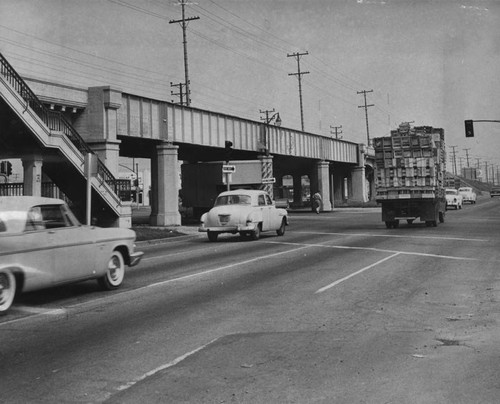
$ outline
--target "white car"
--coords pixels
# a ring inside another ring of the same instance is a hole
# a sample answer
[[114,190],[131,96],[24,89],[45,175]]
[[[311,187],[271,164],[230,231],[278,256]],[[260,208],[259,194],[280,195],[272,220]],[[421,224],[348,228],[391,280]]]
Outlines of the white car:
[[285,232],[285,228],[288,224],[288,214],[286,210],[281,208],[277,208],[271,199],[267,192],[259,190],[245,190],[242,189],[223,192],[218,196],[212,209],[208,212],[202,215],[199,230],[201,232],[206,232],[210,241],[216,241],[220,233],[230,233],[234,234],[239,233],[242,238],[250,238],[256,240],[260,237],[260,233],[266,231],[276,231],[278,236],[283,236]]
[[458,209],[462,209],[463,202],[463,198],[461,194],[460,195],[456,189],[446,189],[445,191],[446,203],[446,209],[450,208],[448,207],[453,207],[457,210]]
[[38,290],[63,284],[93,279],[97,279],[102,288],[109,290],[116,289],[121,285],[125,274],[125,265],[134,266],[141,260],[143,253],[134,251],[135,232],[129,229],[117,228],[103,228],[81,225],[63,200],[50,198],[26,196],[0,197],[0,313],[8,310],[12,303],[17,292],[25,292]]
[[472,188],[470,187],[461,187],[458,189],[458,193],[462,196],[463,200],[463,203],[467,202],[471,204],[475,204],[476,202],[476,194]]

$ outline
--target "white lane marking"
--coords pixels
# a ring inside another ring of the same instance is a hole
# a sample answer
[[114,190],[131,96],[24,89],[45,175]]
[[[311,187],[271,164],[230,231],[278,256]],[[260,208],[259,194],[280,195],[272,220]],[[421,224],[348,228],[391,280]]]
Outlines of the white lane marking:
[[215,248],[212,245],[211,247],[207,247],[195,249],[191,249],[183,251],[172,253],[160,255],[149,257],[145,257],[140,261],[143,262],[150,261],[169,257],[186,254],[191,254],[194,252],[202,251]]
[[118,387],[117,390],[120,391],[126,390],[133,386],[139,382],[159,372],[175,365],[180,362],[205,348],[219,339],[219,336],[213,340],[185,354],[180,356],[172,361],[158,367],[141,375],[141,376],[126,384]]
[[314,247],[314,245],[300,245],[299,247],[294,249],[266,255],[230,264],[220,267],[184,276],[178,278],[174,278],[164,281],[159,282],[144,286],[140,288],[135,289],[132,291],[141,291],[141,290],[164,285],[170,283],[200,276],[220,271],[234,267],[251,263],[257,261],[274,257],[281,255],[286,254],[307,248]]
[[[282,244],[301,246],[321,247],[325,248],[342,249],[348,249],[379,252],[388,253],[397,253],[407,255],[422,256],[429,257],[442,258],[454,260],[471,261],[481,261],[481,259],[477,258],[461,257],[435,254],[415,252],[399,251],[395,250],[383,249],[368,247],[346,246],[336,245],[314,244],[309,244],[288,242],[266,241],[267,243]],[[487,261],[491,263],[491,260]]]
[[376,234],[370,233],[349,233],[327,232],[317,232],[297,231],[293,231],[294,234],[311,234],[328,235],[351,236],[374,237],[404,238],[429,239],[449,240],[460,241],[468,241],[487,242],[492,240],[487,239],[469,238],[446,237],[440,236],[424,236],[402,235]]
[[314,293],[316,294],[321,293],[357,275],[373,267],[394,257],[400,255],[400,253],[395,253],[378,261],[363,268],[349,275],[334,282],[319,289]]
[[261,260],[270,258],[307,248],[313,247],[313,245],[302,245],[297,248],[276,253],[269,254],[251,259],[200,272],[180,277],[167,280],[144,286],[140,288],[123,291],[119,291],[111,295],[68,306],[64,309],[55,309],[43,311],[41,310],[32,316],[23,317],[0,323],[0,327],[15,323],[19,323],[23,321],[30,320],[32,321],[47,314],[67,314],[68,310],[75,309],[89,305],[94,305],[99,302],[108,300],[117,297],[125,296],[127,294],[135,293],[139,291],[163,285],[212,273]]

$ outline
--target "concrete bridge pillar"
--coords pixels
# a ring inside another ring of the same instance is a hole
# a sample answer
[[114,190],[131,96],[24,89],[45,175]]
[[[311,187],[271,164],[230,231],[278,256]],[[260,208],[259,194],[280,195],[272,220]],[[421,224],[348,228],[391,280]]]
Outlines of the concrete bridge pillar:
[[330,164],[325,161],[318,162],[316,167],[317,171],[316,175],[317,179],[317,187],[318,191],[321,195],[323,204],[322,209],[324,211],[331,211],[332,209],[331,197],[330,188]]
[[263,185],[262,183],[261,189],[265,190],[271,197],[274,200],[273,189],[273,183],[267,183],[266,180],[270,181],[273,177],[273,157],[268,155],[259,155],[258,157],[261,162],[261,166]]
[[293,204],[296,206],[301,206],[302,204],[302,176],[299,174],[294,174],[293,177]]
[[26,196],[41,196],[42,175],[43,157],[38,155],[31,156],[22,158],[24,181],[24,189],[23,194]]
[[178,195],[179,187],[178,152],[178,147],[169,143],[163,143],[157,147],[157,153],[153,156],[151,164],[151,174],[152,178],[151,191],[151,207],[150,224],[154,226],[177,226],[181,225],[181,217],[179,211]]
[[367,202],[368,200],[367,196],[367,192],[365,172],[365,166],[360,166],[362,167],[357,167],[353,168],[351,175],[352,183],[352,195],[351,200],[358,202]]
[[85,111],[87,128],[82,127],[82,133],[85,137],[86,142],[90,145],[114,176],[118,177],[119,169],[119,148],[120,142],[117,138],[118,126],[118,111],[122,105],[122,92],[107,86],[102,87],[90,87],[88,93],[88,105]]

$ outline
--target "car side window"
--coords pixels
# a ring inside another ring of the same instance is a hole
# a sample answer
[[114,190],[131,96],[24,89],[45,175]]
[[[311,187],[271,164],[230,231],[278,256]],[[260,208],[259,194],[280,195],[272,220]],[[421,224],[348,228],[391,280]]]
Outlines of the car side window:
[[41,208],[38,206],[36,206],[31,208],[28,212],[26,224],[25,229],[25,231],[31,231],[44,230],[45,228],[41,211]]
[[261,206],[265,206],[266,202],[265,201],[264,195],[258,195],[258,205]]
[[267,205],[272,205],[272,201],[269,195],[266,195],[265,197]]
[[60,205],[43,205],[40,206],[44,224],[47,229],[60,228],[65,227],[69,227],[70,225],[67,220],[66,216],[64,215]]

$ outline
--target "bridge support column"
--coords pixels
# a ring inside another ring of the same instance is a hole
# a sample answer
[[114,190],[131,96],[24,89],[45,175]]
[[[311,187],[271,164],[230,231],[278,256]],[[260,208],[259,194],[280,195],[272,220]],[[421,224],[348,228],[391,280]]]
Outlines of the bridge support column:
[[108,140],[101,142],[89,142],[93,151],[96,153],[99,158],[117,179],[119,175],[119,158],[120,140],[110,141],[112,140]]
[[297,174],[293,175],[293,204],[296,206],[302,206],[302,196],[303,192],[302,187],[302,177],[300,174]]
[[153,157],[151,167],[152,180],[151,189],[152,192],[150,224],[154,226],[179,226],[181,223],[181,217],[179,212],[178,195],[179,182],[178,161],[178,146],[166,143],[157,146],[157,154]]
[[322,161],[317,163],[317,176],[318,190],[322,197],[323,204],[322,209],[324,211],[332,211],[332,205],[330,199],[330,165],[327,161]]
[[271,180],[273,177],[273,157],[266,155],[257,156],[261,162],[262,179],[264,183],[262,184],[261,189],[265,190],[271,197],[274,200],[273,189],[273,183],[267,183],[266,180]]
[[43,157],[36,155],[29,157],[25,157],[22,159],[24,179],[24,189],[23,194],[26,196],[41,196],[42,175]]
[[358,202],[367,202],[367,193],[365,173],[365,167],[363,166],[361,167],[355,167],[352,171],[351,175],[352,183],[352,200]]

